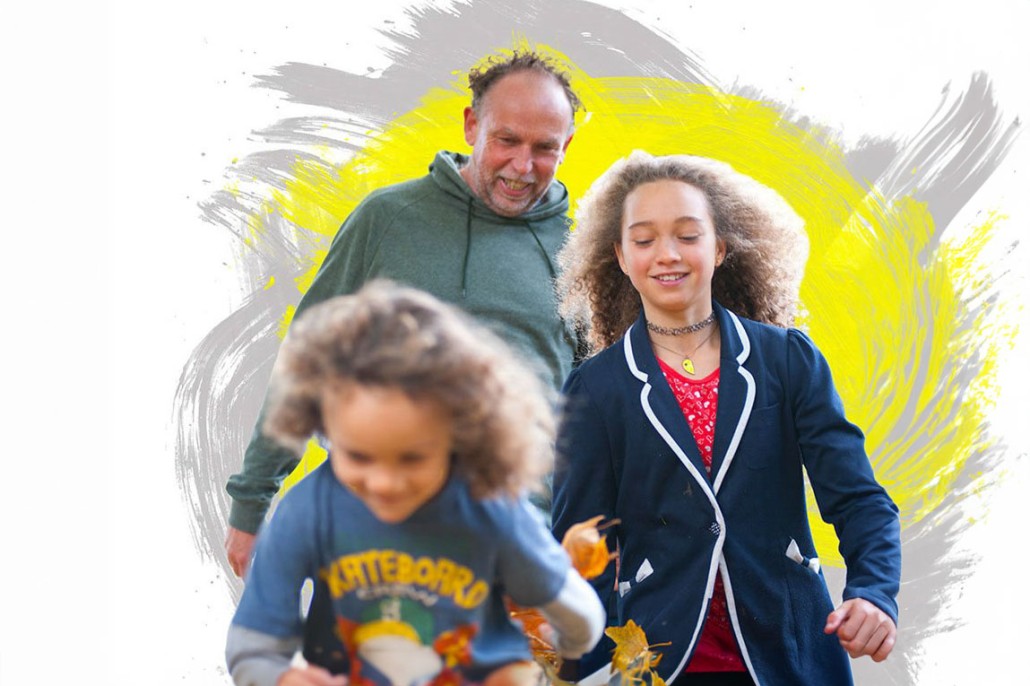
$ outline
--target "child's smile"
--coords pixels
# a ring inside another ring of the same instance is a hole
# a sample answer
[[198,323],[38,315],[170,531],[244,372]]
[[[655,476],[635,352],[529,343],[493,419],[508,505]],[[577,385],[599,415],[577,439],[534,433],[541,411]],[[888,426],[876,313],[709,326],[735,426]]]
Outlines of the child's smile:
[[322,397],[323,422],[331,445],[331,465],[336,478],[359,498],[379,520],[389,523],[403,522],[442,489],[449,476],[452,444],[452,424],[436,403],[415,401],[398,388],[348,384],[328,387]]

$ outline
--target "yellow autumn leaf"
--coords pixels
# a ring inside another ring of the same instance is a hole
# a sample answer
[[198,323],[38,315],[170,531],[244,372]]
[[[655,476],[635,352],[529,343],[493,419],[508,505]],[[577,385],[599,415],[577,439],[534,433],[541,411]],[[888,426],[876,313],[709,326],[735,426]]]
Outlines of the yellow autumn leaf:
[[613,640],[616,646],[613,652],[612,665],[613,671],[617,670],[621,673],[627,672],[635,662],[650,652],[646,636],[642,628],[631,619],[623,627],[610,627],[605,629],[605,634]]
[[643,675],[648,674],[650,686],[664,686],[664,682],[658,674],[653,671],[661,661],[661,655],[653,652],[652,648],[669,645],[669,643],[650,645],[643,629],[631,619],[623,627],[608,627],[605,632],[615,643],[612,660],[612,673],[618,672],[624,685],[631,686],[644,683]]

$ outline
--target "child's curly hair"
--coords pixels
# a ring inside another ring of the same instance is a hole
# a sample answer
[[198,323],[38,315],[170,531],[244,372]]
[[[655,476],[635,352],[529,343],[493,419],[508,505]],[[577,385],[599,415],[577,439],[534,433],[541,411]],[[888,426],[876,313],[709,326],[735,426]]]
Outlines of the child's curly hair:
[[745,317],[783,327],[793,325],[797,312],[798,292],[809,247],[801,219],[777,193],[719,161],[687,155],[653,156],[641,151],[637,151],[613,164],[591,187],[578,205],[575,229],[558,257],[562,271],[557,282],[561,314],[588,335],[592,353],[614,344],[636,319],[642,307],[640,297],[627,276],[621,270],[613,247],[621,241],[623,207],[628,194],[642,184],[668,179],[681,181],[699,189],[706,197],[717,235],[725,243],[726,259],[713,275],[712,296],[729,309]]
[[435,402],[452,421],[454,470],[468,481],[473,496],[480,498],[502,493],[515,495],[527,489],[538,489],[553,462],[554,418],[549,390],[496,335],[471,321],[465,314],[423,292],[378,279],[352,295],[336,297],[311,307],[291,325],[273,371],[270,401],[263,428],[269,437],[299,453],[313,433],[325,433],[321,402],[325,388],[343,383],[400,389],[413,400]]

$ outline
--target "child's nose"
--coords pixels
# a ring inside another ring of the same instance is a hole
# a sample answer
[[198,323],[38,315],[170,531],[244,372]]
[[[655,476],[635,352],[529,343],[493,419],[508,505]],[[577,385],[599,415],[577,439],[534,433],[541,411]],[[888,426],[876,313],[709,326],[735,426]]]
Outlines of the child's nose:
[[395,470],[383,468],[370,470],[366,482],[366,488],[371,492],[378,494],[387,494],[395,492],[399,490],[402,484],[402,480],[399,475]]

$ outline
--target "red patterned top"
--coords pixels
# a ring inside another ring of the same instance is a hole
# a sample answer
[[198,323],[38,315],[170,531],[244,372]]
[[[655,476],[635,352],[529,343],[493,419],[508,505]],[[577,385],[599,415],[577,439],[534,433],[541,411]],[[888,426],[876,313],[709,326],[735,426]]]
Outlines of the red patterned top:
[[[684,376],[659,359],[659,364],[668,383],[674,394],[691,429],[707,472],[710,478],[718,396],[719,368],[703,379],[692,379]],[[726,598],[721,576],[717,575],[709,611],[694,653],[686,669],[687,672],[741,672],[746,670],[734,636],[728,612]]]

